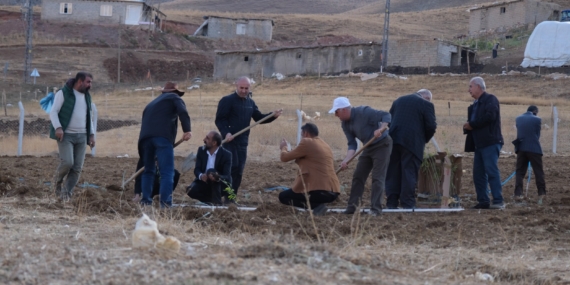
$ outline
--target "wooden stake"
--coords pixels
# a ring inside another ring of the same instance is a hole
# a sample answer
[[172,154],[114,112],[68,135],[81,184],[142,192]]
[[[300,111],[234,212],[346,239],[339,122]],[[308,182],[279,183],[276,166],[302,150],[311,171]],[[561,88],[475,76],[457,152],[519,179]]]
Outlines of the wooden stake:
[[6,101],[6,94],[4,89],[3,92],[2,98],[3,104],[5,115],[6,116],[7,116]]
[[321,70],[320,72],[321,68],[321,64],[319,61],[318,68],[318,77],[319,79],[321,77],[320,73],[321,75]]
[[469,53],[467,53],[467,63],[468,71],[468,75],[470,75],[470,62]]
[[508,67],[508,63],[507,61],[505,66],[506,70],[507,74],[509,72]]

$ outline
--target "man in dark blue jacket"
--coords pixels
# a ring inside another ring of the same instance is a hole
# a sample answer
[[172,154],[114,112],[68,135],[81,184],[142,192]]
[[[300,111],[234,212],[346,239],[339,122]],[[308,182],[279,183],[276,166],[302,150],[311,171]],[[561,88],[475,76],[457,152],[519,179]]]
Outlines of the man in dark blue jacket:
[[144,160],[144,165],[145,169],[142,175],[142,195],[141,204],[148,205],[152,205],[152,188],[154,183],[155,169],[155,160],[158,165],[161,179],[160,184],[160,203],[162,207],[168,207],[172,205],[172,197],[174,178],[174,154],[173,149],[177,133],[178,119],[180,120],[184,134],[182,139],[186,141],[191,138],[191,130],[190,119],[184,102],[180,97],[185,93],[178,90],[176,84],[172,82],[167,82],[162,90],[162,94],[148,104],[145,108],[143,112],[140,134],[138,144],[139,154]]
[[[504,209],[505,205],[503,200],[500,174],[498,166],[498,160],[501,148],[504,143],[501,129],[500,108],[498,99],[493,95],[486,92],[486,86],[482,77],[475,77],[470,80],[469,87],[469,92],[475,100],[473,104],[468,107],[468,121],[463,126],[464,133],[466,135],[465,152],[474,152],[473,173],[473,179],[476,190],[478,204],[473,208],[478,209]],[[493,198],[493,203],[491,204],[490,199],[487,193],[487,185],[489,185]]]
[[[235,92],[222,98],[219,102],[216,115],[215,123],[221,134],[226,141],[223,147],[232,153],[232,167],[231,171],[232,179],[232,187],[236,194],[241,184],[242,178],[247,156],[247,149],[250,130],[234,138],[234,134],[248,127],[252,118],[257,122],[268,115],[261,113],[249,94],[251,85],[249,77],[242,77],[235,81],[236,88]],[[282,109],[274,111],[274,116],[262,123],[269,123],[279,117],[282,112]]]
[[232,154],[221,146],[222,140],[221,134],[215,131],[210,131],[204,139],[204,145],[199,148],[197,152],[194,173],[196,178],[191,185],[187,187],[187,194],[192,198],[208,204],[221,205],[222,190],[228,186],[224,183],[231,185],[232,180],[231,176]]
[[542,204],[543,197],[546,195],[544,174],[542,160],[543,152],[539,141],[541,129],[541,118],[537,116],[538,110],[536,106],[532,105],[528,107],[527,112],[521,115],[516,118],[517,138],[513,143],[515,144],[515,153],[517,154],[516,171],[515,199],[521,199],[523,194],[522,192],[524,175],[526,175],[528,162],[530,162],[535,175],[536,184],[538,191],[539,199],[539,203]]
[[400,97],[394,101],[390,110],[391,117],[390,129],[389,133],[393,141],[393,146],[387,173],[386,186],[387,208],[397,208],[399,203],[404,208],[414,208],[416,203],[415,194],[415,190],[420,166],[422,162],[425,145],[433,136],[437,128],[434,106],[431,102],[432,95],[430,91],[426,89],[421,89],[416,93]]

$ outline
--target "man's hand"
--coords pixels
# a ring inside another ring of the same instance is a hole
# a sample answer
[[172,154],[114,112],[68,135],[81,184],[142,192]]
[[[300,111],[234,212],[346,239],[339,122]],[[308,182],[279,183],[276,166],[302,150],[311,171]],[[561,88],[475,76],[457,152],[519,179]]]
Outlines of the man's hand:
[[62,128],[60,127],[55,130],[55,134],[59,141],[62,141],[63,140],[64,132]]
[[91,134],[89,137],[89,143],[88,143],[91,149],[93,149],[95,146],[95,139],[94,134]]
[[208,175],[208,179],[211,181],[218,182],[219,180],[219,176],[214,174],[215,173],[211,173],[209,174]]
[[280,109],[276,110],[272,113],[274,113],[274,117],[277,118],[282,114],[283,109]]
[[283,138],[281,142],[280,143],[280,150],[284,149],[282,148],[287,148],[287,141]]
[[382,136],[383,132],[384,132],[389,128],[385,126],[382,127],[374,131],[374,137],[376,137],[377,138]]
[[227,133],[225,137],[225,141],[227,142],[231,142],[233,139],[233,135],[231,133]]
[[208,175],[205,173],[204,173],[200,175],[200,180],[204,181],[202,182],[207,182],[208,180]]
[[343,160],[339,166],[341,169],[342,170],[346,170],[348,167],[348,162],[345,160],[347,159]]
[[181,138],[185,141],[187,141],[191,139],[192,135],[192,133],[191,132],[187,132],[183,134],[183,138]]
[[463,129],[468,130],[473,130],[473,129],[470,125],[468,121],[467,123],[466,123],[463,125]]

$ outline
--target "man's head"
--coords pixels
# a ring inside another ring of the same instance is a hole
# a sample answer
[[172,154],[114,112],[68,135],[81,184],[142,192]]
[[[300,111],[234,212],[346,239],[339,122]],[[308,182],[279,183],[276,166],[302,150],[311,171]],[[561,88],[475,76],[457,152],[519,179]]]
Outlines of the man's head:
[[534,113],[532,114],[536,116],[538,114],[538,110],[537,106],[533,105],[532,105],[528,107],[527,112],[531,112]]
[[420,89],[420,90],[416,92],[424,99],[430,102],[431,102],[432,98],[432,92],[427,89]]
[[235,81],[236,88],[236,92],[240,97],[245,98],[247,97],[250,91],[251,83],[250,79],[247,77],[244,76],[239,78]]
[[483,78],[479,77],[475,77],[470,80],[469,87],[469,92],[473,98],[477,100],[484,93],[486,89],[486,86]]
[[318,129],[316,125],[312,123],[307,123],[301,127],[302,135],[304,137],[308,137],[310,138],[317,137],[319,133]]
[[180,96],[182,96],[186,93],[181,91],[180,90],[179,92],[177,83],[173,82],[167,82],[162,90],[162,93],[174,93]]
[[90,73],[84,72],[78,72],[76,75],[75,80],[74,89],[81,93],[87,93],[90,88],[92,84],[93,77]]
[[208,150],[215,149],[221,145],[222,143],[222,139],[220,133],[216,131],[210,131],[206,136],[203,141],[205,145]]
[[333,113],[342,121],[347,121],[350,119],[351,105],[347,97],[337,97],[333,102],[333,106],[329,113]]

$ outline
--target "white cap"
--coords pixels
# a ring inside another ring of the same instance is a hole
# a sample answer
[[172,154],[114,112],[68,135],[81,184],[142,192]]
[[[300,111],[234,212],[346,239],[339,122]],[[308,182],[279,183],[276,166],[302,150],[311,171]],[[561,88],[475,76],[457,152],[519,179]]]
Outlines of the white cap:
[[337,97],[333,102],[333,106],[329,113],[335,113],[336,110],[348,107],[352,106],[351,105],[347,97]]

